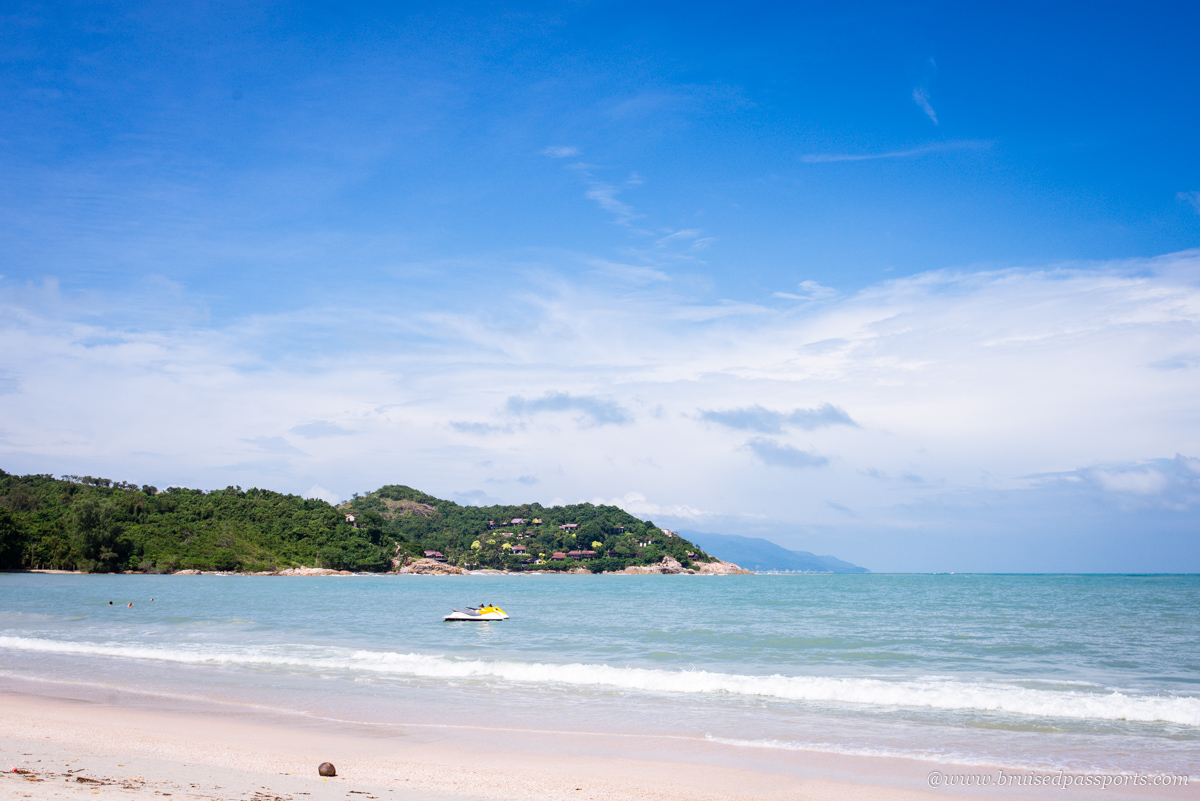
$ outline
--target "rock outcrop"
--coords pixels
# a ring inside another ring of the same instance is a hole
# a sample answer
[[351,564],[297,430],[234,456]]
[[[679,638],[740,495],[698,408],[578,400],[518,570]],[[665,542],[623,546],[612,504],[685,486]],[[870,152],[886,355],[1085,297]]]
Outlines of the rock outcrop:
[[681,563],[668,554],[658,563],[646,566],[628,566],[620,573],[642,575],[697,574],[719,575],[748,574],[752,573],[734,564],[718,560],[711,563],[700,563],[694,568],[684,568]]
[[317,576],[340,575],[353,575],[350,571],[321,568],[297,567],[277,571],[274,575],[287,576]]
[[467,572],[464,568],[427,558],[422,558],[408,562],[397,570],[398,573],[405,574],[444,575],[461,575]]
[[695,572],[699,574],[718,575],[727,575],[752,574],[753,572],[742,568],[734,563],[717,560],[710,563],[702,563],[697,565]]

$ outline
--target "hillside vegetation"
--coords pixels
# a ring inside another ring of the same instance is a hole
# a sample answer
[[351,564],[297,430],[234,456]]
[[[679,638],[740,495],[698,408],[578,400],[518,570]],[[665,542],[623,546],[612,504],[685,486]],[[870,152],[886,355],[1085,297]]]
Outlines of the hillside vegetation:
[[[255,488],[206,491],[175,487],[160,491],[154,487],[88,476],[13,475],[0,470],[0,568],[81,570],[89,572],[169,572],[180,570],[262,571],[301,566],[376,572],[391,570],[397,561],[424,556],[426,551],[439,551],[449,563],[464,567],[551,570],[586,567],[594,572],[655,563],[668,554],[683,564],[714,561],[694,544],[612,506],[463,506],[399,485],[386,486],[336,507],[322,501]],[[595,551],[556,561],[554,553]]]

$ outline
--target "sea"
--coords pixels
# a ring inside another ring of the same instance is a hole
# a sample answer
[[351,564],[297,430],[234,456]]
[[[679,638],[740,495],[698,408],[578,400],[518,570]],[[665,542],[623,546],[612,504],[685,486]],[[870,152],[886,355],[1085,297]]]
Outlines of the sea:
[[[133,698],[146,705],[204,705],[372,726],[465,726],[544,732],[619,733],[712,740],[737,748],[886,756],[1028,770],[1200,774],[1200,575],[768,575],[714,576],[533,575],[281,577],[9,574],[0,574],[0,687],[63,697]],[[501,606],[511,618],[492,622],[444,622],[452,608],[485,603]]]

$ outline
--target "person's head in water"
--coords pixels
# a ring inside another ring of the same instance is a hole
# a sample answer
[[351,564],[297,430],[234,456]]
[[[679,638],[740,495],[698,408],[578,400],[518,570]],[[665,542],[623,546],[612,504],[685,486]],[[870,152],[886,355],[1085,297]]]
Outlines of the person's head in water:
[[111,601],[110,600],[109,605],[113,605],[115,604]]

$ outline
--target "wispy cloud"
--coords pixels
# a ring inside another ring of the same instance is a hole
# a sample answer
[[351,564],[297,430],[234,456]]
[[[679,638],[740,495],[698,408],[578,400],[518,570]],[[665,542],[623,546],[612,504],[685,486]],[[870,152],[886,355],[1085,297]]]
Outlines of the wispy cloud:
[[456,421],[451,421],[448,424],[452,429],[461,433],[476,435],[489,435],[503,433],[512,433],[512,427],[508,426],[482,422]]
[[716,237],[704,237],[702,229],[683,229],[666,234],[653,241],[656,248],[683,245],[693,251],[705,249],[715,241]]
[[670,281],[670,276],[660,270],[645,266],[620,263],[601,259],[597,259],[589,262],[595,269],[597,273],[636,285],[641,286],[657,282]]
[[[598,275],[585,258],[558,272],[531,273],[437,301],[389,294],[386,287],[350,315],[337,303],[220,322],[173,323],[167,296],[87,297],[0,283],[0,366],[20,390],[0,396],[0,468],[10,471],[115,474],[160,486],[267,486],[299,493],[317,484],[341,495],[386,483],[408,483],[447,498],[501,475],[509,479],[490,491],[509,501],[621,497],[635,487],[659,509],[704,509],[730,519],[751,509],[782,531],[800,516],[816,531],[883,531],[870,547],[887,547],[897,531],[916,532],[951,495],[963,508],[1004,495],[1004,506],[1028,510],[1034,523],[1047,507],[1018,500],[1052,484],[1092,512],[1132,508],[1193,515],[1189,474],[1152,458],[1177,452],[1196,457],[1195,397],[1200,396],[1200,369],[1183,369],[1200,350],[1200,251],[1068,268],[923,273],[877,284],[821,302],[767,306],[721,301],[663,279],[636,285]],[[129,307],[154,306],[159,327],[107,318],[120,299]],[[1033,483],[1027,475],[1059,466],[1073,476]],[[311,436],[332,430],[305,428],[323,420],[356,435]],[[855,510],[852,522],[826,500]],[[297,343],[321,342],[321,350],[297,350]],[[519,476],[538,476],[537,485],[521,485]]]
[[817,468],[826,466],[829,460],[825,457],[811,452],[798,449],[792,446],[769,439],[756,438],[746,442],[746,447],[752,451],[765,465],[796,469]]
[[969,150],[986,149],[991,147],[992,142],[981,140],[963,140],[940,143],[936,143],[914,148],[876,153],[852,154],[807,154],[801,157],[801,161],[808,163],[828,163],[851,162],[899,158],[909,158],[935,152],[964,149]]
[[248,438],[242,441],[255,445],[260,450],[267,453],[278,454],[299,455],[303,452],[294,447],[283,438],[277,436],[273,437],[261,436],[252,438]]
[[1180,511],[1200,506],[1200,459],[1179,454],[1174,457],[1087,467],[1065,473],[1047,474],[1034,477],[1055,480],[1077,481],[1109,497],[1120,507],[1129,509],[1159,508]]
[[837,290],[821,285],[818,281],[806,280],[798,284],[799,293],[775,292],[772,296],[786,299],[810,301],[811,300],[823,300],[837,296]]
[[935,111],[932,107],[929,100],[928,92],[923,88],[915,88],[912,95],[913,99],[922,110],[931,120],[936,125],[940,124]]
[[565,158],[575,156],[580,152],[578,148],[570,146],[550,146],[543,149],[541,153],[552,158]]
[[1194,191],[1192,192],[1179,192],[1176,199],[1189,204],[1200,214],[1200,191]]
[[343,436],[352,435],[354,432],[326,420],[320,420],[295,426],[289,430],[307,439],[315,439],[324,437]]
[[759,405],[720,411],[701,411],[701,419],[735,429],[777,434],[783,432],[785,428],[799,428],[805,430],[812,430],[838,425],[858,427],[845,411],[829,403],[825,403],[818,407],[805,409],[801,408],[786,413],[767,409]]
[[1155,361],[1148,365],[1156,370],[1167,371],[1189,369],[1195,367],[1200,366],[1200,354],[1177,354],[1168,358]]
[[626,225],[638,216],[633,207],[618,199],[620,190],[608,184],[594,181],[591,187],[583,193],[586,198],[595,202],[604,210],[613,214],[615,223]]
[[508,413],[518,417],[529,417],[550,412],[578,412],[582,415],[576,419],[583,424],[592,426],[613,425],[625,425],[633,422],[633,417],[624,407],[609,399],[586,395],[578,396],[563,392],[552,392],[538,398],[530,399],[514,395],[507,400],[506,409]]

